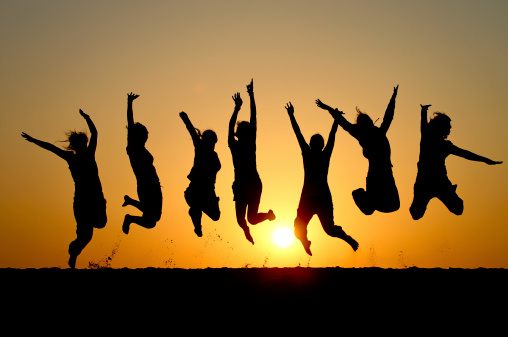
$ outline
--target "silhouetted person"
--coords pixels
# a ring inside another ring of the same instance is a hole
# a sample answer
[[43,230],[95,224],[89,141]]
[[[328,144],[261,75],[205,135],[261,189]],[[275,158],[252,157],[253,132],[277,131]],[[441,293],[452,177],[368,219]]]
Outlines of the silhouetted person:
[[447,156],[451,154],[470,160],[483,162],[490,165],[501,164],[501,161],[494,161],[455,146],[451,141],[446,140],[451,130],[451,120],[445,113],[435,112],[433,118],[427,122],[427,112],[430,105],[421,105],[421,133],[420,152],[418,166],[418,171],[414,188],[414,198],[410,208],[410,212],[414,220],[422,218],[425,213],[428,204],[431,199],[435,197],[442,201],[449,211],[460,216],[463,212],[463,202],[456,192],[457,185],[453,185],[448,178],[445,163]]
[[398,85],[394,91],[386,110],[381,127],[376,127],[371,119],[367,114],[363,113],[357,108],[358,114],[356,124],[353,124],[347,121],[339,110],[334,109],[323,103],[319,99],[315,101],[319,107],[323,109],[328,110],[333,117],[338,120],[340,126],[357,140],[362,148],[364,157],[368,159],[369,164],[366,182],[366,189],[360,188],[352,192],[353,198],[359,209],[366,215],[371,215],[375,210],[387,213],[397,211],[400,206],[399,196],[393,175],[392,169],[390,144],[387,138],[386,134],[393,119],[395,107],[395,100],[398,89]]
[[191,136],[194,146],[195,153],[193,166],[188,176],[190,183],[184,194],[189,208],[189,214],[192,220],[194,227],[194,231],[198,237],[202,237],[202,228],[201,223],[202,213],[208,215],[214,222],[220,219],[219,199],[215,192],[215,186],[216,176],[221,167],[221,164],[217,154],[214,149],[218,138],[213,130],[206,130],[202,133],[194,127],[185,112],[180,112],[180,116],[185,124]]
[[334,224],[333,213],[333,205],[332,198],[327,179],[330,160],[335,140],[335,136],[338,126],[338,119],[334,119],[327,143],[324,147],[324,139],[320,134],[316,134],[311,137],[309,144],[307,144],[302,134],[294,116],[294,109],[291,103],[287,103],[286,108],[293,128],[302,152],[304,171],[304,182],[300,200],[294,225],[295,227],[295,236],[300,240],[308,254],[312,255],[310,248],[311,241],[307,239],[307,225],[315,213],[318,216],[324,230],[329,236],[341,238],[349,244],[356,251],[358,247],[358,243],[351,237],[345,233],[341,227]]
[[131,223],[137,224],[145,228],[153,228],[160,219],[162,210],[162,194],[159,179],[153,163],[154,158],[145,147],[148,136],[148,132],[145,126],[139,123],[134,123],[132,102],[139,96],[131,93],[128,96],[127,118],[128,124],[127,128],[128,132],[126,150],[134,173],[137,181],[137,192],[139,201],[125,195],[123,206],[131,205],[140,210],[144,214],[141,216],[125,215],[122,229],[125,234],[129,233]]
[[68,139],[69,144],[65,150],[59,148],[52,144],[33,138],[24,132],[22,135],[26,140],[54,153],[63,159],[67,161],[75,186],[75,190],[73,208],[77,227],[76,231],[77,237],[74,241],[70,243],[68,251],[70,256],[68,263],[71,268],[75,268],[76,258],[91,240],[93,235],[93,228],[104,228],[107,222],[106,207],[106,201],[103,194],[97,166],[95,159],[95,153],[97,145],[97,131],[90,117],[81,110],[78,111],[86,121],[91,133],[90,142],[85,132],[68,132]]
[[257,170],[256,163],[256,136],[257,132],[256,109],[253,90],[253,82],[247,85],[247,91],[250,97],[250,109],[251,111],[250,122],[243,121],[238,124],[236,134],[234,130],[238,114],[242,105],[242,100],[238,92],[233,97],[235,104],[235,108],[229,123],[228,144],[232,154],[235,175],[235,179],[232,187],[234,196],[237,222],[243,230],[248,241],[254,244],[245,216],[250,223],[254,225],[266,220],[274,221],[275,215],[271,209],[266,213],[259,213],[258,211],[262,190],[262,183]]

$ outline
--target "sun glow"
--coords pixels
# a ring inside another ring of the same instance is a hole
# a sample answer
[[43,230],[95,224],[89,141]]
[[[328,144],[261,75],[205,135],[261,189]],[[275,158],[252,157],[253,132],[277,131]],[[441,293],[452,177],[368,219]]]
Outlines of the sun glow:
[[276,245],[280,247],[286,247],[290,245],[293,241],[294,237],[292,230],[286,227],[279,227],[274,231],[273,236],[273,240]]

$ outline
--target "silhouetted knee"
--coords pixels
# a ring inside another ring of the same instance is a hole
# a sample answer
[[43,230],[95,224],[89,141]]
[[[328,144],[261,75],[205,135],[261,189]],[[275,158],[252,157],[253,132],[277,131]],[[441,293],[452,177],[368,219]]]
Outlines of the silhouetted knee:
[[419,209],[413,206],[411,206],[409,210],[410,210],[410,213],[413,219],[414,220],[418,220],[422,218],[425,212],[425,209]]
[[96,221],[93,226],[95,228],[100,229],[105,227],[107,223],[107,217],[105,213],[101,218]]
[[218,221],[220,218],[221,213],[220,212],[219,210],[212,212],[206,214],[210,217],[210,219],[214,221]]
[[462,199],[459,199],[452,205],[448,207],[450,211],[451,212],[456,215],[460,215],[463,213],[464,207]]

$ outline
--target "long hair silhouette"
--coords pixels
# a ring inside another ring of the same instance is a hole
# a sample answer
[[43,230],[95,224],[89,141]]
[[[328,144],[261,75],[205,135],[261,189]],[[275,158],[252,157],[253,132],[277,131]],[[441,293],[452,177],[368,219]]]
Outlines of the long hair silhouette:
[[421,105],[421,118],[420,129],[421,133],[420,150],[417,175],[414,187],[414,197],[410,209],[411,216],[416,221],[424,216],[428,204],[432,198],[438,198],[448,209],[452,213],[458,215],[462,215],[464,207],[463,201],[456,193],[457,185],[453,185],[448,178],[445,163],[446,158],[450,155],[455,155],[469,160],[483,162],[490,165],[501,164],[501,161],[494,161],[455,146],[452,142],[447,139],[451,129],[451,120],[446,114],[439,112],[434,113],[434,117],[429,121],[427,121],[427,116],[429,105]]
[[352,192],[353,198],[359,209],[366,215],[371,215],[375,210],[387,213],[397,211],[400,207],[400,201],[398,192],[393,175],[392,169],[390,144],[386,135],[393,119],[395,107],[395,101],[398,90],[398,85],[394,89],[393,93],[385,112],[382,124],[378,128],[369,116],[357,108],[358,116],[355,124],[348,122],[344,117],[342,112],[337,109],[334,109],[317,99],[316,103],[319,107],[328,111],[334,118],[338,120],[340,126],[358,141],[362,148],[364,157],[368,159],[369,164],[366,182],[366,189],[360,188]]
[[57,147],[54,145],[34,138],[23,132],[22,137],[44,149],[52,152],[67,162],[75,185],[75,190],[73,206],[74,215],[77,227],[76,232],[77,238],[70,243],[68,251],[69,255],[68,266],[74,270],[77,257],[91,240],[93,235],[93,228],[104,228],[107,222],[106,205],[106,201],[104,197],[95,158],[95,153],[97,145],[97,138],[98,132],[89,116],[79,109],[80,114],[85,120],[91,133],[91,137],[89,141],[85,132],[68,132],[68,145],[65,150]]
[[253,86],[253,80],[247,86],[247,91],[250,98],[250,122],[243,121],[238,124],[236,134],[235,130],[236,121],[243,102],[238,92],[232,96],[235,103],[235,107],[229,123],[228,143],[232,156],[234,168],[235,178],[232,186],[234,195],[236,218],[239,225],[243,230],[247,240],[254,244],[246,219],[246,215],[249,223],[255,225],[266,220],[274,221],[275,215],[271,209],[266,213],[261,213],[258,211],[262,192],[262,183],[257,170],[256,155],[257,119],[257,115]]
[[332,198],[327,179],[331,155],[334,147],[335,137],[339,123],[338,119],[335,118],[326,145],[322,136],[318,134],[312,136],[308,145],[301,132],[298,124],[294,116],[294,108],[290,101],[286,107],[291,123],[301,149],[303,159],[304,173],[304,182],[297,212],[297,216],[294,223],[295,229],[295,235],[301,242],[306,252],[310,255],[312,255],[310,248],[311,243],[308,239],[307,234],[307,225],[315,213],[317,215],[325,232],[330,236],[340,238],[345,241],[356,251],[358,247],[358,243],[351,237],[345,233],[342,227],[334,224]]
[[202,237],[202,227],[201,223],[202,213],[208,215],[214,222],[220,219],[219,199],[215,192],[215,186],[216,176],[221,167],[221,164],[217,154],[214,149],[217,141],[217,136],[215,132],[211,130],[206,130],[202,133],[193,126],[188,116],[184,111],[179,114],[192,138],[195,153],[193,166],[188,176],[190,183],[184,194],[186,201],[190,208],[189,213],[194,227],[194,231],[198,237]]
[[139,200],[135,200],[127,195],[124,196],[124,200],[123,207],[131,205],[143,212],[142,216],[136,216],[128,214],[125,215],[122,229],[125,234],[129,234],[130,226],[133,223],[145,228],[153,228],[160,219],[162,211],[162,194],[160,182],[155,168],[153,164],[154,158],[146,148],[145,144],[148,138],[148,132],[145,126],[139,123],[134,123],[133,110],[133,101],[140,96],[131,92],[127,97],[127,119],[128,123],[127,128],[128,132],[126,149],[137,183],[137,192]]

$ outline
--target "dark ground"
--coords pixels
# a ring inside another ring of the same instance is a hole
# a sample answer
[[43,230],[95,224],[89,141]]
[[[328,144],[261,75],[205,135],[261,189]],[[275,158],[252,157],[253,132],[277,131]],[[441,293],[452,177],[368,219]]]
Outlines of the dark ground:
[[[52,268],[46,269],[0,269],[0,279],[3,291],[2,305],[14,317],[21,313],[44,317],[48,315],[58,320],[68,317],[73,319],[110,322],[121,317],[123,324],[151,320],[159,322],[184,323],[198,329],[206,318],[225,325],[233,321],[246,327],[255,322],[276,322],[277,317],[286,318],[292,328],[305,327],[316,320],[340,326],[355,324],[355,328],[364,329],[376,322],[399,325],[403,322],[418,321],[418,329],[446,321],[455,333],[460,328],[481,325],[494,327],[508,319],[507,301],[508,269],[422,269],[418,268],[398,269],[363,268],[358,269],[297,267],[293,268],[195,269],[88,269],[76,270]],[[10,316],[3,315],[4,322]]]

